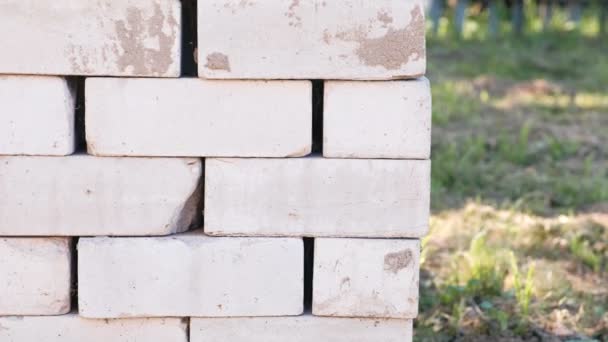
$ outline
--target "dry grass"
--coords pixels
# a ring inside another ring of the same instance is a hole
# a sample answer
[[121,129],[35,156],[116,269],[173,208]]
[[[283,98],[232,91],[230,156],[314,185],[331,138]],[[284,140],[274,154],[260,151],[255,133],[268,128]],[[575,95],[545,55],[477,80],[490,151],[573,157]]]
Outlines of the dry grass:
[[[570,338],[606,337],[608,333],[608,279],[605,275],[608,258],[608,217],[597,214],[579,214],[544,217],[509,209],[498,209],[493,206],[471,201],[462,208],[444,211],[433,216],[431,223],[431,233],[425,241],[422,279],[423,313],[418,324],[426,331],[419,331],[421,338],[438,338],[442,335],[445,340],[456,337],[475,339],[506,337],[524,340],[542,340],[548,336]],[[532,268],[530,302],[527,314],[523,311],[516,295],[515,277],[519,276],[522,283],[527,281],[527,271]],[[471,249],[471,244],[482,233],[484,237],[482,252]],[[493,286],[471,286],[472,281]],[[573,247],[573,241],[580,241],[580,247]],[[517,264],[517,270],[511,266],[514,259]]]

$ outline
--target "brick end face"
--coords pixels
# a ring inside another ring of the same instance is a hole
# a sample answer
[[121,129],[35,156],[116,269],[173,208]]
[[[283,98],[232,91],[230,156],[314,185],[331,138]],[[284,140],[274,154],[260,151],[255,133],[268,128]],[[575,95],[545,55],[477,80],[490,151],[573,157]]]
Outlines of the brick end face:
[[153,79],[91,78],[87,80],[86,93],[87,104],[86,133],[89,150],[97,156],[130,156],[245,157],[285,157],[309,155],[312,142],[312,87],[310,81],[212,81],[196,79]]
[[79,240],[79,305],[80,315],[90,318],[161,317],[187,317],[191,316],[214,317],[237,316],[299,316],[303,310],[303,243],[301,239],[211,238],[196,232],[160,238],[88,238]]
[[94,76],[178,77],[180,73],[181,45],[181,2],[177,0],[159,0],[145,1],[141,0],[121,1],[104,0],[86,1],[57,0],[50,2],[37,2],[13,0],[5,0],[0,5],[0,40],[5,44],[0,59],[0,74],[80,75]]
[[244,3],[238,4],[230,0],[212,0],[198,3],[198,60],[199,76],[209,79],[338,79],[361,80],[389,80],[419,77],[425,73],[426,65],[425,28],[424,9],[420,1],[382,0],[367,2],[364,7],[358,0],[324,1],[282,1],[278,0]]
[[192,318],[190,329],[191,342],[253,342],[284,341],[297,342],[320,341],[345,342],[374,342],[378,341],[389,342],[412,342],[412,320],[397,320],[342,318],[319,317],[305,315],[300,317],[232,318]]
[[4,327],[0,331],[0,341],[9,342],[43,341],[48,342],[80,342],[84,341],[97,342],[105,342],[109,341],[118,342],[144,341],[149,342],[188,342],[188,323],[178,318],[165,318],[110,320],[95,320],[85,319],[79,316],[75,312],[66,315],[58,316],[38,317],[34,316],[28,317],[0,317],[0,326]]
[[0,155],[43,155],[62,156],[72,154],[75,148],[74,126],[75,114],[75,96],[71,85],[65,78],[57,77],[27,76],[0,76]]
[[13,238],[5,237],[0,239],[0,301],[0,316],[13,315],[60,315],[71,311],[71,279],[72,271],[71,238]]
[[288,159],[206,159],[205,192],[205,233],[216,235],[346,237],[406,237],[415,238],[426,235],[430,208],[430,162],[426,160],[386,160],[330,159],[314,158]]
[[82,236],[109,235],[113,236],[128,235],[166,235],[185,230],[190,226],[201,213],[197,213],[202,167],[200,159],[160,158],[100,158],[84,155],[76,155],[67,157],[0,157],[0,195],[4,200],[0,205],[0,236]]

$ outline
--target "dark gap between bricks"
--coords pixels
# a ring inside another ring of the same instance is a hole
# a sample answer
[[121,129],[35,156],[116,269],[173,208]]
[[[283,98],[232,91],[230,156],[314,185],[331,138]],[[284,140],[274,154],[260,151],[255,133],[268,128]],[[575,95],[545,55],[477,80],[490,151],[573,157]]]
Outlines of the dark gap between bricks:
[[87,153],[87,148],[85,126],[85,77],[74,77],[70,79],[70,83],[73,88],[75,92],[76,97],[75,108],[75,117],[74,128],[75,132],[74,136],[75,140],[75,153]]
[[71,299],[71,312],[78,312],[78,251],[77,246],[79,239],[79,237],[72,238],[71,251],[71,255],[72,259],[71,264],[71,293],[70,291]]
[[181,75],[187,77],[198,77],[196,58],[195,54],[197,45],[197,0],[182,0],[182,32],[181,43],[182,47],[181,56]]
[[201,228],[204,232],[204,203],[205,183],[204,181],[206,176],[205,161],[205,157],[202,160],[202,168],[201,177],[198,184],[196,192],[198,193],[198,201],[196,207],[196,216],[192,225],[189,230],[197,229]]
[[323,80],[312,80],[312,110],[313,108],[312,118],[313,122],[312,123],[312,153],[318,154],[322,153],[323,147],[323,111],[324,89],[324,84]]
[[303,238],[304,244],[304,312],[310,313],[312,309],[313,283],[314,257],[314,238],[307,238]]

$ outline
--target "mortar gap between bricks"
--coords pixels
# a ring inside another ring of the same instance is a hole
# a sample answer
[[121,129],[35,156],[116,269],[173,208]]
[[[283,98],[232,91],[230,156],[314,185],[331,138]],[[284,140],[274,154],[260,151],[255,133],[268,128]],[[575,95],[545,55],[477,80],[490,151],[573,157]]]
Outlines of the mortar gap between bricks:
[[191,336],[191,317],[182,317],[181,319],[184,324],[185,322],[185,332],[187,341],[191,341],[192,337]]
[[198,201],[195,208],[196,212],[196,215],[193,221],[192,225],[189,230],[196,230],[201,229],[204,233],[204,225],[205,215],[204,211],[205,207],[205,187],[206,167],[205,158],[201,158],[201,166],[202,170],[201,173],[201,177],[199,178],[196,192],[198,193]]
[[317,154],[322,153],[323,149],[323,117],[324,95],[324,80],[312,80],[312,109],[313,107],[312,120],[313,120],[312,125],[313,130],[312,133],[312,153]]
[[71,291],[70,295],[71,305],[70,312],[78,312],[78,252],[77,245],[80,237],[73,237],[71,243],[71,259],[72,257],[71,264]]
[[75,153],[87,153],[87,147],[85,127],[85,81],[86,77],[73,77],[69,79],[71,86],[76,95],[74,125],[75,149]]
[[181,55],[181,75],[187,77],[198,77],[197,63],[196,59],[197,43],[197,0],[181,0],[182,4],[182,29],[181,46],[182,50]]
[[303,238],[304,248],[304,312],[308,313],[312,312],[313,281],[314,259],[314,238],[305,237]]

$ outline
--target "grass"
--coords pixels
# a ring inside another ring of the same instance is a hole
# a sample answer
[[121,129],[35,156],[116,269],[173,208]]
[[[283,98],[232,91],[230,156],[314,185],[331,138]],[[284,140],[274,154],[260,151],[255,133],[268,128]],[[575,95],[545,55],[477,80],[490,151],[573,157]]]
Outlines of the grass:
[[[456,39],[447,32],[448,23],[444,21],[439,36],[428,39],[428,76],[433,84],[432,203],[431,233],[423,242],[420,312],[415,328],[417,341],[608,341],[608,44],[593,35],[598,26],[586,18],[579,32],[559,23],[558,14],[553,32],[542,33],[533,30],[519,39],[509,35],[491,39],[483,33],[484,16],[469,20],[465,26],[465,39]],[[540,28],[539,22],[530,21],[527,27]]]

